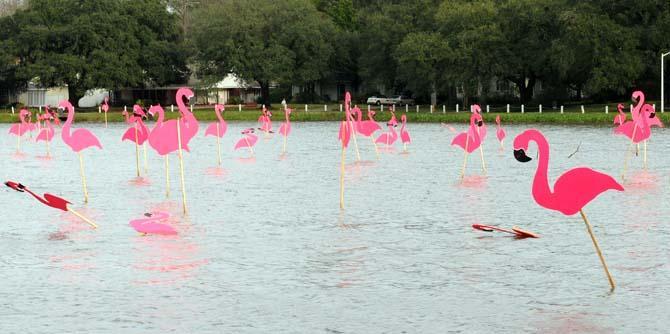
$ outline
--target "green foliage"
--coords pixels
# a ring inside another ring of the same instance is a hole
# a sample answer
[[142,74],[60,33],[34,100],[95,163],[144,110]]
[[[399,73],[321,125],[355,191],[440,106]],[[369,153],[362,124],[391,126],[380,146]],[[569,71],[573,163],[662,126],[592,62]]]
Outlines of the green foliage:
[[68,85],[71,101],[76,102],[90,88],[101,88],[140,87],[146,84],[157,85],[183,81],[188,75],[185,53],[179,44],[181,35],[174,22],[173,18],[161,1],[101,0],[32,0],[28,9],[18,11],[8,20],[3,20],[0,30],[9,32],[9,41],[1,48],[18,60],[15,75],[19,81],[37,80],[44,86]]
[[302,84],[316,81],[326,76],[329,70],[329,62],[334,46],[329,42],[334,30],[332,23],[307,0],[288,0],[273,2],[262,0],[232,0],[221,3],[216,3],[203,7],[196,15],[201,19],[193,25],[192,39],[198,50],[196,58],[199,73],[210,82],[219,80],[231,71],[247,81],[255,81],[260,84],[264,101],[268,102],[270,82]]

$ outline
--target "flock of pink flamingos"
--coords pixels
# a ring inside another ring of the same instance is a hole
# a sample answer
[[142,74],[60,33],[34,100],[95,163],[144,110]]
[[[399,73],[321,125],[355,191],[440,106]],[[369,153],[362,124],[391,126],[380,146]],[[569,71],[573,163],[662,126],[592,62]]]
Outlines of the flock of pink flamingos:
[[[548,179],[549,143],[539,130],[529,129],[516,136],[513,145],[515,159],[524,163],[532,160],[526,153],[532,141],[538,148],[538,164],[532,186],[532,198],[542,207],[569,215],[580,213],[613,290],[615,285],[583,208],[600,194],[608,190],[624,191],[624,187],[609,175],[584,167],[571,169],[561,175],[552,186]],[[140,147],[144,148],[146,162],[147,143],[159,155],[164,157],[166,174],[166,192],[169,197],[169,155],[176,152],[179,158],[181,177],[183,208],[187,212],[183,167],[182,151],[190,151],[189,142],[198,132],[200,124],[184,102],[195,96],[189,88],[180,88],[175,95],[180,115],[178,119],[166,120],[163,108],[159,105],[150,106],[148,113],[157,120],[150,130],[144,122],[147,116],[141,106],[135,105],[132,114],[123,111],[128,127],[121,139],[134,143],[136,150],[137,175],[140,176]],[[357,136],[369,137],[379,157],[378,144],[389,148],[400,139],[406,152],[411,139],[407,126],[406,114],[401,115],[401,129],[397,132],[398,123],[393,107],[386,131],[374,120],[375,110],[369,110],[367,119],[363,120],[361,109],[357,106],[351,107],[351,96],[348,91],[345,95],[345,118],[340,124],[338,139],[341,143],[340,207],[344,209],[344,169],[348,147],[352,138],[359,158]],[[631,96],[637,103],[631,111],[632,120],[628,120],[622,104],[618,104],[618,112],[614,119],[615,133],[626,137],[631,141],[624,162],[624,168],[621,178],[625,178],[627,164],[634,146],[644,142],[646,158],[646,142],[652,134],[651,127],[663,127],[662,122],[656,117],[654,108],[645,102],[643,92],[635,91]],[[67,111],[67,120],[62,124],[61,139],[78,155],[85,203],[89,201],[81,151],[93,147],[102,148],[100,142],[92,132],[83,128],[71,130],[75,115],[74,107],[67,101],[61,101],[58,107]],[[20,151],[21,139],[25,134],[38,130],[35,141],[45,141],[48,157],[51,151],[49,146],[55,135],[54,124],[61,125],[55,112],[46,107],[45,112],[37,117],[36,125],[31,120],[31,113],[25,109],[20,110],[18,123],[11,126],[9,133],[17,137],[17,151]],[[480,150],[482,169],[486,171],[482,144],[488,133],[479,105],[473,105],[468,128],[464,132],[456,134],[451,143],[465,151],[461,173],[463,179],[469,154]],[[271,113],[263,106],[258,128],[248,128],[241,131],[241,138],[234,144],[234,150],[247,149],[252,156],[253,149],[258,141],[257,130],[267,135],[273,132]],[[169,224],[159,223],[170,217],[166,212],[150,213],[144,218],[131,221],[130,225],[140,233],[170,235],[178,233]],[[19,183],[7,181],[6,185],[15,190],[28,193],[44,204],[54,208],[73,213],[94,227],[98,226],[68,206],[70,202],[51,194],[38,195]],[[226,107],[216,104],[214,110],[218,120],[208,126],[203,135],[215,137],[217,141],[218,163],[222,164],[220,138],[226,134],[228,128],[222,114]],[[494,226],[472,225],[476,230],[508,232],[520,238],[539,236],[516,227],[510,230]],[[293,110],[284,106],[285,118],[278,131],[283,138],[282,153],[286,153],[287,139],[291,132],[290,116]],[[496,116],[496,135],[502,150],[506,134],[500,123],[500,116]],[[101,108],[105,113],[110,109],[106,98]],[[375,138],[376,131],[383,132]]]

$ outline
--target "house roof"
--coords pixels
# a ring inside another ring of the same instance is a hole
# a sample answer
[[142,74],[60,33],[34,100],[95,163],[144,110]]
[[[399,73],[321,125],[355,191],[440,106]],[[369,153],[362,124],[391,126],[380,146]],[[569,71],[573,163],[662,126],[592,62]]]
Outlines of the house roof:
[[236,89],[253,88],[260,89],[260,86],[256,83],[250,84],[238,77],[233,73],[229,74],[222,80],[213,85],[212,84],[212,88],[227,89]]

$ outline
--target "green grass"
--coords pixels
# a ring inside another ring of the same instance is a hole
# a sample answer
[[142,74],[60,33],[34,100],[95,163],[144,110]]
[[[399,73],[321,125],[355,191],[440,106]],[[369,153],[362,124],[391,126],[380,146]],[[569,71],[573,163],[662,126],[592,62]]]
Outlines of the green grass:
[[[567,107],[562,115],[558,110],[545,109],[540,114],[537,108],[527,108],[525,113],[521,113],[518,107],[507,114],[504,108],[492,109],[492,113],[484,113],[484,119],[488,122],[493,122],[496,115],[500,115],[503,123],[511,124],[515,123],[522,124],[532,123],[549,124],[569,124],[602,125],[611,124],[616,112],[615,106],[611,105],[609,114],[605,114],[603,106],[586,107],[583,115],[579,106]],[[470,114],[462,111],[457,114],[454,109],[448,110],[443,114],[441,106],[431,114],[428,106],[420,107],[419,112],[416,112],[416,106],[411,106],[407,114],[408,122],[433,123],[460,123],[467,122]],[[323,111],[323,105],[309,105],[309,111],[305,113],[304,104],[299,107],[295,107],[291,117],[291,121],[298,122],[323,121],[338,121],[343,119],[343,113],[339,113],[339,105],[329,105],[327,113]],[[228,121],[256,121],[260,114],[260,109],[244,109],[240,112],[236,106],[229,106],[223,117]],[[76,122],[104,122],[104,115],[97,112],[97,109],[79,109],[76,115]],[[203,121],[213,121],[217,117],[211,108],[197,108],[195,114],[197,119]],[[0,123],[12,123],[18,121],[18,112],[12,115],[10,110],[0,110]],[[121,109],[114,108],[108,114],[108,122],[122,122],[124,118],[121,114]],[[386,107],[382,112],[376,107],[377,113],[376,120],[385,122],[390,116]],[[274,105],[273,117],[274,121],[282,121],[284,117],[283,112],[278,111],[279,105]],[[670,122],[670,113],[656,113],[664,123]],[[172,119],[177,117],[178,112],[171,113],[167,107],[166,118]],[[398,114],[405,113],[405,107],[396,109]],[[367,112],[367,107],[363,106],[364,117]],[[34,108],[30,111],[36,112],[38,110]]]

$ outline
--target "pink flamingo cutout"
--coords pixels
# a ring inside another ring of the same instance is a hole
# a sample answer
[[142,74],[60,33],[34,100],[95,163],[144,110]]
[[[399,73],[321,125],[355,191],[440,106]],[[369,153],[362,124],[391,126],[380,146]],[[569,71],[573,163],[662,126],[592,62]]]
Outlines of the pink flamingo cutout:
[[252,128],[247,128],[240,133],[243,135],[243,138],[239,140],[238,141],[234,147],[234,151],[244,147],[248,148],[252,155],[254,155],[253,147],[256,143],[259,137],[254,134],[254,129]]
[[348,146],[351,137],[352,129],[347,116],[347,121],[341,121],[338,135],[338,139],[341,143],[342,148],[341,151],[341,159],[340,182],[340,209],[344,209],[344,182],[345,170],[346,150]]
[[[123,114],[126,118],[126,122],[132,125],[125,132],[122,136],[122,142],[127,140],[135,143],[136,153],[136,161],[137,177],[140,177],[139,156],[139,146],[144,145],[149,135],[148,129],[142,119],[146,116],[140,105],[133,105],[133,115],[129,116],[125,110]],[[146,153],[145,155],[145,163],[146,161]]]
[[23,184],[11,181],[6,181],[5,184],[8,187],[16,191],[21,192],[25,192],[31,195],[41,203],[47,206],[58,209],[64,211],[72,213],[89,224],[94,228],[97,228],[97,225],[87,218],[68,206],[68,204],[72,203],[62,198],[48,193],[44,193],[44,195],[40,196],[33,192],[25,186]]
[[292,109],[285,107],[285,122],[280,126],[279,131],[280,135],[284,136],[283,151],[281,152],[286,153],[286,148],[287,138],[290,134],[291,130],[290,116],[292,112]]
[[262,113],[258,120],[260,127],[257,129],[265,132],[266,136],[271,133],[273,133],[272,128],[272,123],[271,119],[272,115],[270,111],[267,109],[265,105],[263,105],[262,108]]
[[560,175],[553,186],[553,192],[550,187],[548,178],[549,156],[549,144],[544,136],[539,130],[529,129],[517,136],[514,141],[514,155],[516,160],[524,163],[533,160],[526,155],[530,141],[535,142],[538,147],[539,161],[532,187],[532,195],[537,204],[548,209],[558,211],[566,215],[573,215],[579,212],[584,221],[608,278],[611,287],[613,290],[615,286],[590,225],[583,211],[584,207],[599,195],[608,190],[624,191],[624,189],[615,179],[608,175],[586,167],[574,168]]
[[105,123],[105,127],[107,127],[107,112],[109,111],[108,96],[105,96],[103,102],[101,106],[101,109],[104,113]]
[[214,108],[217,118],[217,122],[213,123],[209,125],[205,132],[205,136],[215,136],[217,140],[218,166],[222,165],[220,142],[220,138],[224,136],[227,131],[227,124],[220,113],[225,110],[225,106],[221,104],[216,104]]
[[506,133],[504,129],[502,128],[501,123],[500,116],[498,115],[497,114],[496,119],[497,130],[496,133],[497,139],[499,140],[501,148],[501,150],[504,149],[504,145],[503,142],[506,136]]
[[167,212],[159,211],[160,212],[148,213],[144,214],[147,218],[137,219],[130,221],[129,225],[138,232],[144,235],[150,234],[165,235],[176,235],[177,231],[170,225],[158,222],[168,219],[170,216]]
[[150,109],[150,113],[158,113],[159,117],[155,125],[151,131],[148,138],[150,146],[156,150],[159,155],[165,155],[177,151],[180,147],[177,134],[177,122],[179,122],[180,130],[181,148],[186,151],[190,152],[189,144],[190,140],[194,137],[198,130],[199,125],[193,114],[189,110],[184,103],[183,99],[192,97],[193,93],[190,89],[184,88],[180,88],[177,92],[176,101],[182,118],[179,120],[164,120],[164,110],[159,106],[154,106]]
[[360,134],[365,137],[369,137],[374,146],[376,155],[379,160],[379,151],[377,145],[374,138],[374,134],[377,130],[381,130],[381,126],[374,120],[375,111],[371,110],[368,111],[368,120],[362,121],[362,113],[361,109],[357,106],[355,106],[352,111],[352,113],[357,115],[356,127],[356,131]]
[[405,114],[404,113],[401,117],[401,123],[402,123],[400,131],[400,137],[404,147],[404,150],[407,151],[407,144],[411,142],[411,138],[409,133],[406,129],[407,118]]
[[614,117],[613,123],[616,125],[621,125],[625,123],[627,118],[627,115],[623,112],[624,106],[623,104],[619,103],[617,106],[617,110],[618,114]]
[[17,136],[17,153],[20,152],[20,141],[22,136],[26,133],[31,131],[32,124],[29,123],[27,119],[30,117],[30,112],[26,109],[21,109],[19,113],[19,121],[17,124],[13,124],[10,128],[8,133]]
[[88,130],[83,128],[77,129],[71,132],[71,126],[74,121],[75,113],[74,108],[69,101],[64,100],[59,103],[59,108],[67,109],[67,119],[62,128],[61,137],[64,143],[70,147],[72,151],[78,154],[80,163],[80,169],[82,182],[84,193],[84,202],[88,204],[88,194],[84,169],[83,158],[81,152],[82,151],[90,147],[97,147],[102,150],[102,147],[97,137],[93,133]]
[[457,134],[454,138],[451,143],[452,147],[454,144],[464,150],[464,159],[462,168],[461,173],[461,179],[463,179],[465,175],[465,167],[466,169],[468,155],[473,152],[481,146],[481,140],[480,133],[477,129],[483,125],[482,116],[478,113],[472,113],[470,119],[470,125],[467,131]]
[[44,125],[38,134],[36,138],[36,142],[43,141],[46,143],[46,156],[50,158],[50,144],[55,134],[55,132],[51,122],[52,115],[48,112],[45,112],[40,118],[44,120]]
[[380,135],[375,141],[375,143],[381,143],[385,144],[389,146],[393,145],[398,138],[398,134],[395,130],[398,124],[395,114],[393,110],[391,110],[391,118],[387,124],[388,131]]

